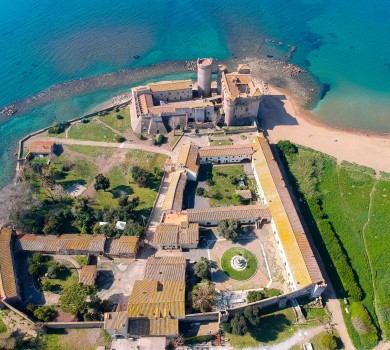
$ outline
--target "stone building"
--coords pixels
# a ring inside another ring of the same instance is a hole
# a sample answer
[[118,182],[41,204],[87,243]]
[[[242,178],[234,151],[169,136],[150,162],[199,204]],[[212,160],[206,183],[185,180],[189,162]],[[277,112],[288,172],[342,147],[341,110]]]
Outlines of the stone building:
[[199,148],[196,144],[189,143],[182,146],[180,150],[176,166],[176,170],[186,172],[188,180],[195,181],[197,180],[199,169],[198,152]]
[[172,173],[171,172],[169,185],[162,205],[162,214],[169,214],[180,213],[182,209],[183,203],[183,196],[186,184],[187,178],[187,173],[180,171],[176,171]]
[[212,67],[213,59],[209,58],[200,58],[197,60],[198,90],[198,96],[201,97],[209,97],[211,94],[212,72]]
[[247,162],[249,163],[252,159],[253,149],[250,144],[245,145],[234,145],[221,147],[219,146],[203,147],[199,149],[199,163],[202,164],[212,163],[213,164],[234,163]]
[[199,239],[199,225],[196,223],[189,223],[184,221],[180,225],[174,224],[162,223],[158,225],[154,234],[153,245],[158,249],[194,249],[198,247]]

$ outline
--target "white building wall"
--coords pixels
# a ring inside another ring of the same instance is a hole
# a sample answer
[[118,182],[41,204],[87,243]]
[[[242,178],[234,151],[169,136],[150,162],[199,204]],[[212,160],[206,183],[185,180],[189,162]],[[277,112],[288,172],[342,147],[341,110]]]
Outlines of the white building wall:
[[187,88],[187,89],[168,91],[163,91],[151,92],[152,94],[154,99],[164,101],[172,102],[183,101],[192,99],[192,88]]
[[251,160],[252,156],[251,154],[247,155],[228,156],[224,156],[218,157],[219,156],[207,157],[200,157],[200,164],[213,163],[215,164],[238,163],[245,159],[247,159]]

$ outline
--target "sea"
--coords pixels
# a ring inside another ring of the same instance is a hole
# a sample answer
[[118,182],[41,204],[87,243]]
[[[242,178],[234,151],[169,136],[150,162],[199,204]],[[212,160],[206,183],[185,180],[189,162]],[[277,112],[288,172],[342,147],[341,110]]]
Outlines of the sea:
[[308,71],[322,87],[322,92],[311,109],[316,118],[340,127],[390,133],[390,1],[386,0],[199,0],[81,0],[0,0],[0,108],[17,102],[23,108],[12,118],[0,117],[0,189],[14,177],[17,143],[19,139],[30,132],[50,125],[55,121],[62,121],[85,114],[94,106],[116,95],[127,92],[133,86],[149,80],[165,78],[174,79],[191,76],[182,69],[184,61],[204,57],[211,57],[221,60],[237,60],[254,57],[273,59],[285,59],[289,45],[297,47],[290,61]]

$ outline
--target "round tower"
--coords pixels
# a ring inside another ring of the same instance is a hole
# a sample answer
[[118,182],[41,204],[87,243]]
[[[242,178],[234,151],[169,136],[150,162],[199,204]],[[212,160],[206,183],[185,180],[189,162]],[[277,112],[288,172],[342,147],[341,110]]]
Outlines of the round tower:
[[198,95],[204,97],[209,97],[211,93],[212,71],[212,67],[213,59],[211,58],[199,58],[197,61],[197,68],[198,80],[197,78],[198,86]]
[[233,125],[234,121],[235,105],[235,100],[228,99],[224,99],[223,103],[223,107],[225,115],[225,117],[224,119],[227,126]]
[[218,70],[217,87],[217,91],[218,95],[221,95],[222,89],[222,81],[221,83],[222,77],[222,73],[227,73],[227,67],[225,65],[221,64],[219,65],[218,66]]

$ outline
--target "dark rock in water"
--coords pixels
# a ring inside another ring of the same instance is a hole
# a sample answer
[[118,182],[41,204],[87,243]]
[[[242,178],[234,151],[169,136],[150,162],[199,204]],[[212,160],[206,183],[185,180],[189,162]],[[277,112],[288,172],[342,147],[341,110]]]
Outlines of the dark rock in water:
[[328,36],[332,38],[337,38],[337,36],[333,33],[328,33]]
[[14,33],[11,31],[7,31],[9,32],[5,32],[4,31],[3,36],[11,35]]
[[273,58],[275,56],[271,55],[267,55],[268,58]]
[[134,55],[133,58],[135,59],[139,59],[140,57],[140,55]]
[[321,87],[321,91],[320,98],[321,100],[325,98],[326,94],[331,90],[331,85],[327,83],[322,83]]
[[11,116],[17,113],[18,110],[15,105],[11,105],[4,107],[4,109],[0,112],[3,114],[7,116]]
[[306,59],[305,62],[305,66],[310,67],[311,66],[311,62],[310,61]]
[[312,55],[315,57],[319,57],[319,55]]
[[22,64],[22,61],[19,61],[15,64],[18,66]]
[[34,68],[38,67],[38,65],[34,63],[30,65],[32,66],[30,67],[34,67]]

